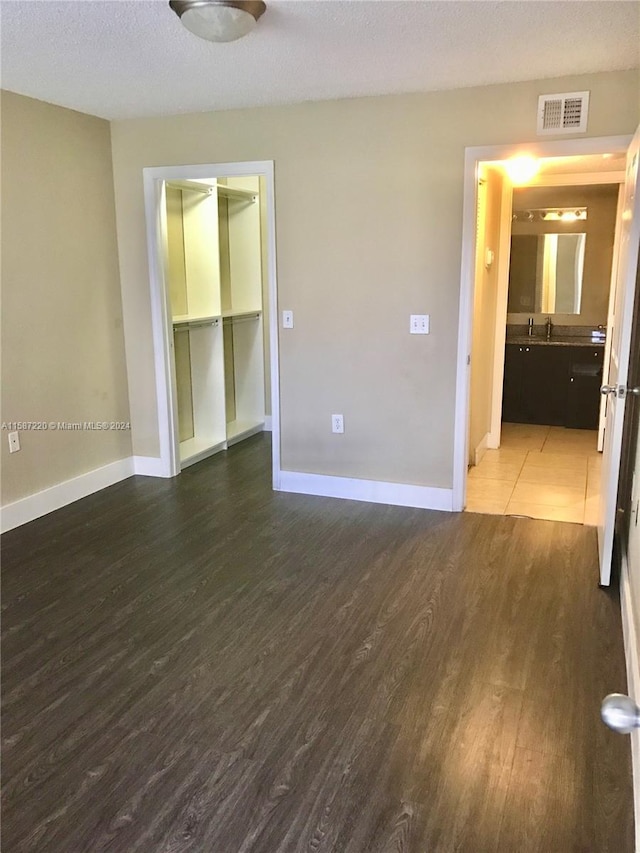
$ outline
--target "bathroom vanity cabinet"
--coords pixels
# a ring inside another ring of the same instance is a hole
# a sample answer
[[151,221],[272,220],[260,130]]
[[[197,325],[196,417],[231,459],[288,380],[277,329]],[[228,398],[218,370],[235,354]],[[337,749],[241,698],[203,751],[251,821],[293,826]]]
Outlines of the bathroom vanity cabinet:
[[562,342],[547,342],[533,339],[526,342],[506,343],[503,394],[502,421],[560,426],[587,429],[597,429],[600,401],[599,389],[601,382],[604,347],[598,344],[574,345]]

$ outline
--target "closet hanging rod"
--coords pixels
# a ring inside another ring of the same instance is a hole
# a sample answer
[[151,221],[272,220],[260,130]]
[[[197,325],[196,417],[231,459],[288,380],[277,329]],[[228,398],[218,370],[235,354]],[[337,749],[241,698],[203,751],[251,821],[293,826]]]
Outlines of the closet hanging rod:
[[247,190],[239,188],[230,187],[220,184],[214,186],[207,184],[190,181],[173,180],[165,182],[167,187],[175,189],[201,193],[207,195],[217,194],[231,200],[243,202],[247,204],[251,204],[256,202],[258,195],[258,191]]
[[198,192],[203,194],[210,195],[215,191],[215,187],[210,185],[188,181],[183,181],[175,180],[173,181],[167,181],[166,186],[170,188],[189,191]]
[[199,327],[218,326],[219,322],[217,319],[212,321],[185,321],[184,323],[174,324],[174,332],[180,332]]
[[224,317],[223,322],[224,325],[233,324],[244,322],[254,321],[260,318],[260,312],[255,313],[247,314],[248,315]]
[[217,184],[217,190],[219,195],[230,200],[238,201],[251,204],[256,202],[258,195],[258,191],[248,190],[240,188],[230,187],[227,185]]

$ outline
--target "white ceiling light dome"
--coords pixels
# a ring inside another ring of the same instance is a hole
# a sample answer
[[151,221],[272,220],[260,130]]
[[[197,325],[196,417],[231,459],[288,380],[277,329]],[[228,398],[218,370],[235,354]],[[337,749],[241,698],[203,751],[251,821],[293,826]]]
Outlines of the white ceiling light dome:
[[264,13],[266,6],[262,0],[170,0],[169,4],[171,8],[179,17],[185,28],[200,38],[215,42],[228,42],[236,40],[248,34],[255,26],[259,17]]

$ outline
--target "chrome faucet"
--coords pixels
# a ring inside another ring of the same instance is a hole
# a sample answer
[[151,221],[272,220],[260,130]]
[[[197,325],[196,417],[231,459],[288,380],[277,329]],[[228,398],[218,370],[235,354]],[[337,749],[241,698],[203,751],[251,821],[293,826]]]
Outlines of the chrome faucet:
[[550,317],[547,317],[546,324],[546,339],[548,342],[551,338],[553,325],[552,321]]

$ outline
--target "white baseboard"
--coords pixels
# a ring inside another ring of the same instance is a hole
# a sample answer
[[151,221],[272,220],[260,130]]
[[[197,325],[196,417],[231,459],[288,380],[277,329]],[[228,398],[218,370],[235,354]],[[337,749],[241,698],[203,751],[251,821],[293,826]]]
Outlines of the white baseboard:
[[271,432],[272,430],[272,416],[265,416],[263,430]]
[[329,497],[417,508],[452,511],[453,503],[453,493],[451,489],[403,484],[288,471],[280,471],[279,491],[310,495]]
[[0,529],[5,532],[40,517],[129,477],[133,474],[133,461],[131,456],[73,478],[2,507],[0,514]]
[[134,456],[132,459],[133,469],[132,473],[136,475],[160,477],[168,478],[173,475],[167,473],[166,468],[162,460],[158,457]]
[[475,449],[474,454],[474,464],[475,466],[479,465],[487,450],[488,449],[489,433],[486,433],[480,442]]
[[[634,616],[629,574],[629,566],[625,555],[622,560],[622,565],[620,589],[623,632],[627,674],[627,692],[636,702],[640,702],[640,664],[638,656],[638,643],[639,639]],[[634,797],[635,832],[635,847],[636,853],[640,853],[640,730],[636,729],[630,734],[632,761]]]
[[487,444],[486,442],[487,449],[500,449],[500,432],[496,433],[491,430],[487,435]]

